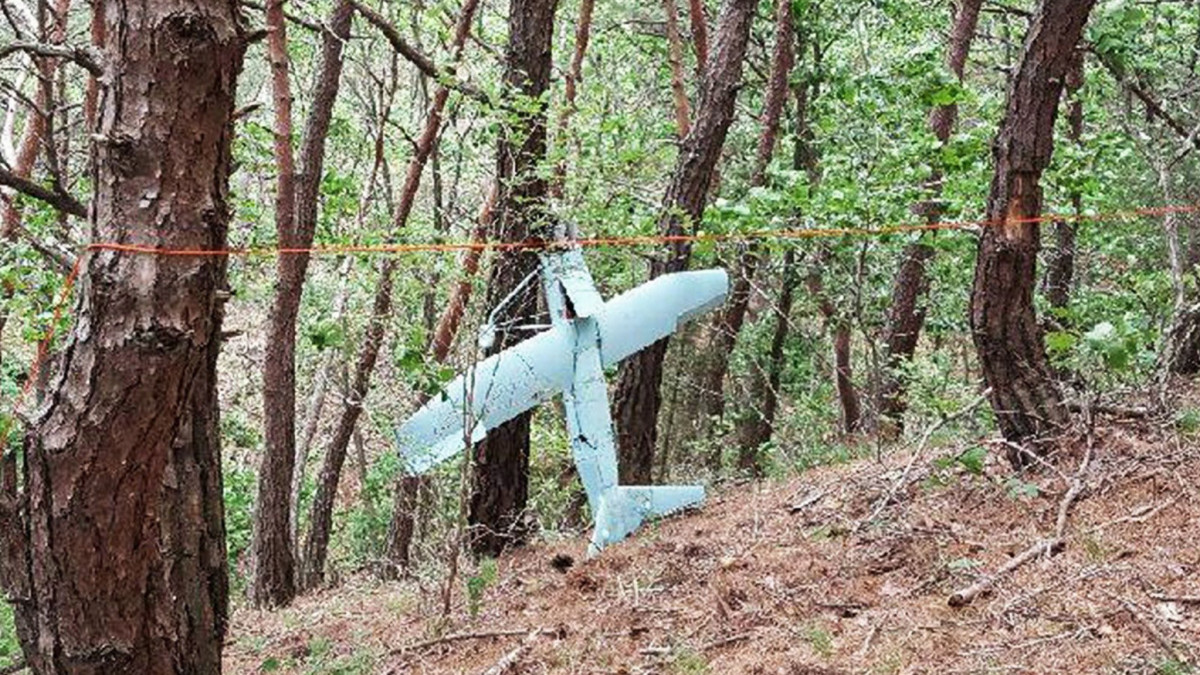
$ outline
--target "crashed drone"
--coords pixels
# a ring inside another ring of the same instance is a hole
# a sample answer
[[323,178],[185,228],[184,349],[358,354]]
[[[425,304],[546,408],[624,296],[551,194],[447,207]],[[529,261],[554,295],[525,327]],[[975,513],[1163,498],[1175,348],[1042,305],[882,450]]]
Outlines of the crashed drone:
[[[724,270],[689,271],[662,276],[605,302],[599,294],[578,247],[540,255],[540,275],[551,319],[549,328],[518,344],[481,361],[448,384],[443,395],[425,405],[397,429],[397,443],[407,471],[417,476],[484,438],[490,430],[561,393],[574,460],[594,518],[589,555],[625,538],[646,520],[698,504],[704,497],[703,486],[619,486],[618,467],[604,369],[670,335],[683,323],[722,304],[729,286]],[[483,330],[481,343],[490,344],[496,329],[492,319]]]

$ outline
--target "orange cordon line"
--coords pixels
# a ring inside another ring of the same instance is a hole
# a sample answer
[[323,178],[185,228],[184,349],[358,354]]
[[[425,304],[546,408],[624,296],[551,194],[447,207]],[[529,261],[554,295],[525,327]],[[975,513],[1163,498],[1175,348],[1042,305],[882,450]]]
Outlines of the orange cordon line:
[[947,221],[928,224],[902,224],[874,227],[817,228],[751,231],[735,233],[703,233],[680,235],[654,235],[584,238],[565,243],[536,239],[514,242],[470,242],[319,246],[311,247],[265,247],[206,249],[179,249],[139,244],[100,242],[85,245],[83,251],[106,251],[180,257],[222,256],[227,257],[257,257],[287,255],[399,254],[480,251],[556,250],[568,246],[588,248],[611,248],[690,243],[719,243],[784,239],[806,239],[848,236],[883,236],[893,234],[949,230],[975,230],[1006,224],[1038,224],[1052,222],[1097,222],[1137,217],[1149,217],[1200,211],[1200,204],[1137,209],[1101,214],[1056,214],[1024,219],[959,221]]
[[[175,249],[148,245],[98,242],[85,245],[67,276],[53,312],[53,319],[45,337],[39,343],[29,375],[14,404],[14,418],[37,379],[39,372],[87,253],[106,251],[110,252],[180,257],[232,257],[345,254],[389,254],[488,251],[556,250],[567,246],[589,248],[615,248],[671,244],[747,242],[774,239],[809,239],[848,236],[883,236],[894,234],[951,230],[975,230],[1007,224],[1038,224],[1052,222],[1099,222],[1140,217],[1154,217],[1200,211],[1200,204],[1143,208],[1099,214],[1053,214],[1024,219],[961,221],[951,221],[923,224],[900,224],[880,227],[814,228],[783,230],[763,230],[740,233],[701,233],[685,235],[657,235],[586,238],[565,243],[536,240],[513,242],[474,242],[323,246],[302,248],[273,247],[207,249]],[[7,442],[11,424],[6,422],[0,433],[0,453]]]

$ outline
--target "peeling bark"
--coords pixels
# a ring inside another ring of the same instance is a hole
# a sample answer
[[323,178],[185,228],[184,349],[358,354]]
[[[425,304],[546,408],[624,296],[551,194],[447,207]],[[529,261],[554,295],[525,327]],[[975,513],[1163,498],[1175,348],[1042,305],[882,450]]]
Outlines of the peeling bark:
[[[6,457],[0,511],[0,581],[16,608],[18,637],[33,672],[73,675],[219,673],[228,596],[216,384],[225,264],[221,257],[157,257],[102,251],[86,258],[75,315],[79,317],[64,349],[61,368],[27,438],[24,466]],[[103,48],[109,71],[96,129],[109,142],[96,144],[91,167],[95,189],[91,227],[96,239],[168,248],[219,249],[226,244],[234,87],[246,45],[236,4],[213,0],[182,0],[172,3],[103,3],[97,10],[109,26]],[[24,472],[24,493],[17,493],[16,471]]]

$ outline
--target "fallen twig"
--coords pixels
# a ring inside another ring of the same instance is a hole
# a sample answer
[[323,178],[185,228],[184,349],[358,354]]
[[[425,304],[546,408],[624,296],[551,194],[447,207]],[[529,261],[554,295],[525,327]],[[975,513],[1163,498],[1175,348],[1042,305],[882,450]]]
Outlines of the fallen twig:
[[494,665],[485,671],[483,675],[505,675],[512,670],[537,638],[545,632],[544,630],[539,628],[529,632],[525,638],[517,647],[510,651]]
[[1120,604],[1157,644],[1175,660],[1180,662],[1184,661],[1180,653],[1172,642],[1155,626],[1153,622],[1145,617],[1137,608],[1134,604],[1124,599],[1119,599]]
[[1183,604],[1200,604],[1200,596],[1173,596],[1160,593],[1152,593],[1154,592],[1148,594],[1152,599],[1163,602],[1173,602]]
[[749,639],[753,635],[750,633],[741,633],[707,643],[700,647],[701,652],[707,651]]
[[813,505],[824,497],[828,492],[821,490],[807,497],[801,502],[790,505],[789,509],[789,513],[794,514],[798,513]]
[[[527,629],[511,629],[506,630],[454,633],[431,639],[399,647],[390,651],[388,655],[393,655],[413,651],[425,649],[430,647],[448,643],[471,640],[528,635],[531,631]],[[536,629],[539,633],[544,631]]]
[[908,476],[918,460],[923,454],[926,447],[933,434],[951,422],[973,411],[986,400],[992,389],[988,388],[965,407],[930,426],[922,435],[907,464],[900,475],[887,492],[877,503],[868,517],[860,521],[852,528],[852,532],[857,532],[865,525],[875,520],[893,499],[907,481]]
[[951,607],[961,607],[969,604],[980,595],[990,590],[998,580],[1027,563],[1043,556],[1056,554],[1065,548],[1065,537],[1069,513],[1074,503],[1086,488],[1086,475],[1093,457],[1093,444],[1090,433],[1085,456],[1058,508],[1054,537],[1041,541],[1010,560],[993,575],[981,577],[975,583],[952,594],[947,601]]

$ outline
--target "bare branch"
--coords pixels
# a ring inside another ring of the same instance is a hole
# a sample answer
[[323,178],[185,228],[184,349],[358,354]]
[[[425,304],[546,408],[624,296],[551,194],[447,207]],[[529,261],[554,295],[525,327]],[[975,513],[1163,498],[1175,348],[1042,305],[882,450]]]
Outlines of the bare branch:
[[431,58],[406,41],[388,19],[375,10],[358,1],[354,0],[353,5],[357,11],[380,31],[392,46],[395,51],[418,68],[424,74],[451,89],[456,90],[471,98],[484,102],[489,102],[488,96],[476,87],[460,80],[455,75],[454,68],[439,68]]
[[6,168],[0,167],[0,185],[9,187],[23,194],[46,203],[63,212],[81,218],[87,218],[87,207],[75,197],[64,191],[47,188],[31,180],[16,175]]
[[73,62],[86,70],[95,77],[101,77],[104,73],[99,56],[91,46],[75,46],[46,44],[35,42],[16,41],[0,48],[0,59],[7,57],[14,53],[21,52],[43,57],[62,58]]

